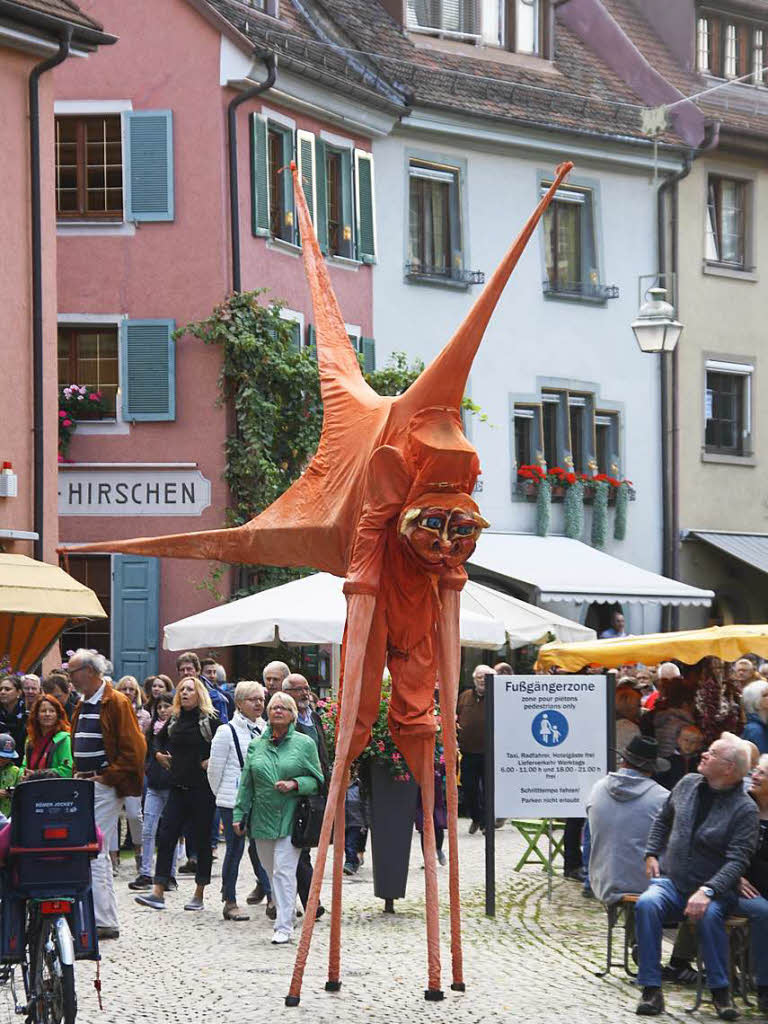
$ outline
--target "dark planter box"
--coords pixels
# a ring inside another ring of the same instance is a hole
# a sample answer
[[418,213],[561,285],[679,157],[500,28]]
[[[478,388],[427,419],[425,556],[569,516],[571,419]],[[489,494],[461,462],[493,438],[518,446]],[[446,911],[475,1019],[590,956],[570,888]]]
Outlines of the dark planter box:
[[414,823],[418,794],[418,786],[412,778],[408,782],[394,781],[385,763],[374,760],[371,764],[371,813],[370,817],[373,861],[374,893],[377,898],[388,900],[399,899],[405,896]]

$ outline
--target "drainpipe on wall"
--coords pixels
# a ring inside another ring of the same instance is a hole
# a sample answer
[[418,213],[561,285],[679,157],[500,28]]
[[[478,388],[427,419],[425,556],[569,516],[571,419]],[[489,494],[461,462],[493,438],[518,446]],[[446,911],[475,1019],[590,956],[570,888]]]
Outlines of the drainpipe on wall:
[[37,535],[34,545],[34,558],[43,561],[44,539],[44,429],[45,417],[44,394],[42,259],[42,214],[40,168],[40,141],[39,80],[43,74],[65,61],[69,55],[73,28],[68,26],[61,36],[57,54],[36,65],[29,75],[30,158],[31,180],[32,265],[33,400],[34,422],[34,530]]
[[[678,406],[678,348],[672,352],[662,354],[660,364],[660,395],[662,426],[662,571],[665,576],[678,580],[680,575],[679,556],[679,429]],[[664,178],[657,191],[657,235],[659,275],[674,273],[677,284],[678,256],[678,184],[689,175],[693,161],[703,153],[716,147],[719,140],[719,123],[708,123],[705,127],[705,136],[701,146],[685,155],[683,169]],[[662,630],[675,630],[679,628],[679,608],[675,606],[664,606],[662,616]],[[669,268],[667,268],[667,250],[665,235],[665,195],[668,191],[671,202]],[[678,312],[678,297],[675,293],[671,298]]]
[[[262,57],[267,70],[267,80],[246,90],[231,100],[228,106],[228,148],[231,244],[232,248],[232,291],[241,292],[240,240],[238,170],[237,159],[237,129],[236,114],[238,106],[273,87],[276,77],[276,59],[274,53]],[[261,56],[260,53],[253,56]]]

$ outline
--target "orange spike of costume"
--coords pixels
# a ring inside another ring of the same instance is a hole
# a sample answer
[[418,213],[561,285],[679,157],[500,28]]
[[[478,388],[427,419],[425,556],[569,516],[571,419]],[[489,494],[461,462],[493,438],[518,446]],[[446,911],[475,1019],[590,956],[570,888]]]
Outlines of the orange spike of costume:
[[[117,552],[285,566],[310,566],[346,577],[347,623],[342,658],[343,677],[335,757],[322,832],[287,1004],[298,1005],[334,819],[337,848],[343,849],[344,799],[350,764],[367,743],[378,712],[382,674],[387,664],[393,681],[388,720],[392,736],[422,789],[427,930],[428,1000],[441,998],[435,842],[431,810],[434,803],[434,688],[439,682],[447,772],[452,988],[463,989],[458,872],[455,710],[459,669],[459,594],[466,580],[464,565],[486,523],[471,496],[479,471],[479,457],[462,432],[459,409],[473,358],[505,285],[543,213],[572,164],[559,165],[555,179],[451,340],[402,396],[380,397],[366,384],[349,341],[294,165],[292,169],[304,261],[314,309],[324,425],[317,452],[303,474],[282,496],[249,523],[234,529],[73,546],[67,550]],[[328,989],[340,986],[340,922],[336,920],[331,934]],[[337,918],[341,902],[341,854],[335,857],[333,910]]]

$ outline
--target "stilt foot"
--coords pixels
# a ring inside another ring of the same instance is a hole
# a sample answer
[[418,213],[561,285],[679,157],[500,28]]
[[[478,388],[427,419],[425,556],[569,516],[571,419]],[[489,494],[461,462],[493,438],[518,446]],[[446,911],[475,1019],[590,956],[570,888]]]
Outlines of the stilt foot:
[[300,996],[295,996],[289,995],[285,997],[285,1005],[288,1007],[295,1007],[299,1005],[300,1001]]
[[325,983],[325,991],[330,992],[339,992],[343,984],[339,981],[332,981],[330,980]]
[[444,994],[442,990],[438,989],[427,989],[424,994],[426,1001],[440,1001],[444,999]]
[[461,982],[455,982],[450,985],[452,991],[462,992],[466,992],[466,987],[465,983]]

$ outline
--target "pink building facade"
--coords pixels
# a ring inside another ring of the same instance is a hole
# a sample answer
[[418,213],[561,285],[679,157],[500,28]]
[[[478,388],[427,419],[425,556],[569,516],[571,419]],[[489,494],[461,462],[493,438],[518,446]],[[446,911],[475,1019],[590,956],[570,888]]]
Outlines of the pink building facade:
[[[59,535],[63,544],[224,527],[229,497],[224,478],[224,446],[230,424],[226,407],[216,405],[220,353],[187,335],[174,340],[172,331],[205,316],[233,289],[226,115],[230,101],[265,78],[264,62],[253,57],[260,33],[281,26],[281,19],[257,12],[241,17],[241,5],[201,0],[168,0],[149,32],[144,9],[117,0],[87,0],[85,10],[114,28],[120,42],[76,70],[65,65],[55,70],[57,180],[48,185],[57,202],[59,385],[77,384],[101,391],[105,405],[100,418],[79,422],[59,478]],[[389,101],[353,94],[279,63],[275,87],[240,104],[237,110],[241,290],[261,288],[287,305],[283,315],[294,322],[297,345],[311,340],[312,314],[295,232],[292,199],[281,169],[296,156],[326,246],[331,275],[353,343],[374,360],[371,263],[375,260],[373,138],[390,130],[396,114]],[[161,650],[162,625],[211,606],[212,598],[202,586],[210,571],[208,563],[94,555],[70,557],[70,571],[94,588],[110,613],[109,623],[85,629],[72,640],[108,652],[118,673],[172,670],[174,656]],[[228,594],[227,577],[217,585]]]
[[[88,63],[87,57],[98,45],[112,42],[99,25],[72,6],[51,3],[19,4],[14,14],[6,15],[0,25],[0,106],[3,123],[3,143],[0,158],[0,218],[5,242],[0,260],[0,309],[2,313],[3,412],[0,442],[0,550],[55,561],[58,536],[56,447],[57,423],[55,354],[56,338],[56,233],[51,199],[54,187],[53,133],[54,127],[53,72],[43,70],[37,79],[39,130],[30,133],[30,80],[33,70],[59,53],[74,66],[73,76]],[[39,214],[40,242],[37,251],[33,243],[32,147],[38,145],[42,202]],[[35,338],[33,268],[37,261],[40,278],[40,336]],[[35,390],[34,344],[39,344],[42,370],[41,388]],[[41,426],[42,458],[36,459],[35,432]],[[61,48],[61,40],[71,32],[69,45]],[[35,407],[41,411],[41,423],[35,423]],[[41,505],[36,513],[36,493]]]

